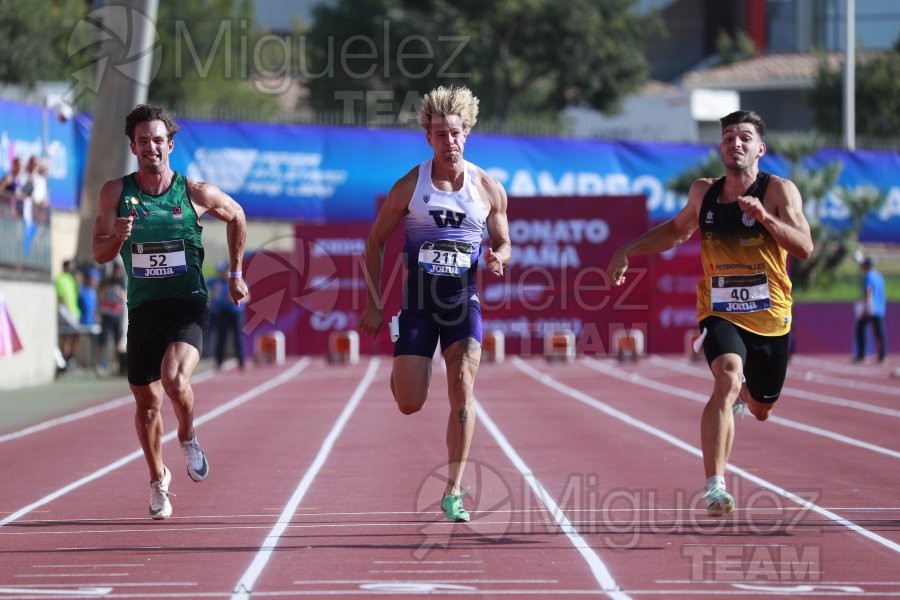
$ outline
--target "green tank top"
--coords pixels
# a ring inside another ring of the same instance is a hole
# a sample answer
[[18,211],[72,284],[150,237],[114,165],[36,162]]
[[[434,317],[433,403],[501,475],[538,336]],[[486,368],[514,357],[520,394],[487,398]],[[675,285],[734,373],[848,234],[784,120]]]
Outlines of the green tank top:
[[154,196],[141,192],[132,173],[123,178],[123,189],[118,211],[120,217],[133,216],[131,237],[124,243],[120,251],[128,277],[127,303],[129,311],[149,301],[170,299],[209,300],[202,272],[204,253],[201,240],[202,228],[199,223],[199,218],[189,198],[185,176],[175,172],[170,188],[162,195]]

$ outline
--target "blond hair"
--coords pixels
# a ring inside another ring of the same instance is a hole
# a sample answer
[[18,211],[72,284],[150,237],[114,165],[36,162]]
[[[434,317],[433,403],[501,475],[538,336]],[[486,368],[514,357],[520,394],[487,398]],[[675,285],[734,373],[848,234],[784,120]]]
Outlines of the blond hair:
[[424,130],[429,130],[433,117],[445,117],[449,115],[455,115],[460,117],[464,130],[468,133],[475,125],[477,120],[479,100],[467,87],[449,87],[439,86],[423,97],[418,113],[418,123]]

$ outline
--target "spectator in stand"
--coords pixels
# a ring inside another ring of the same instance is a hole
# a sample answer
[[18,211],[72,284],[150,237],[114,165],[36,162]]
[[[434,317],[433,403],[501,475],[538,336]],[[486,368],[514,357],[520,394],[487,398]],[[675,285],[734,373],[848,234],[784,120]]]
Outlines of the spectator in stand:
[[60,337],[60,348],[65,366],[63,371],[74,365],[74,354],[79,340],[80,324],[80,312],[78,300],[79,294],[79,283],[76,277],[76,268],[73,260],[65,260],[62,266],[62,272],[58,274],[54,280],[54,284],[57,295],[58,305],[58,325]]
[[100,279],[99,271],[93,268],[89,268],[84,271],[82,284],[79,289],[78,302],[80,313],[80,323],[82,333],[87,333],[89,345],[89,360],[91,364],[86,365],[94,371],[98,370],[96,335],[91,329],[97,327],[98,301],[97,287]]
[[117,372],[124,373],[124,357],[119,355],[117,348],[124,334],[124,322],[126,299],[126,286],[124,266],[121,262],[115,261],[113,266],[111,275],[102,280],[98,292],[99,307],[101,330],[98,342],[98,352],[101,369],[107,372],[111,370],[112,361],[109,357],[106,344],[111,339],[111,352],[117,356]]
[[21,202],[21,212],[23,224],[23,238],[24,252],[26,256],[30,254],[32,243],[37,231],[38,224],[49,222],[49,215],[46,172],[37,156],[31,156],[27,162],[24,184],[17,189],[17,194]]
[[32,155],[26,164],[24,183],[19,190],[19,194],[22,199],[22,215],[26,223],[45,224],[49,223],[49,201],[47,177],[48,169],[38,156]]
[[17,217],[19,213],[19,209],[17,205],[18,200],[16,192],[24,181],[24,173],[22,167],[22,162],[20,158],[16,156],[11,161],[10,169],[0,180],[0,214],[8,215],[13,218]]

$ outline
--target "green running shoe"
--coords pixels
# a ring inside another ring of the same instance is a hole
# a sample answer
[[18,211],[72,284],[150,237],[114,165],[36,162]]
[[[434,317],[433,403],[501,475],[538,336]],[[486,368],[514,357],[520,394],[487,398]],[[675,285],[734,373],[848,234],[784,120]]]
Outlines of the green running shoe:
[[449,521],[457,521],[468,522],[471,517],[464,507],[462,501],[468,490],[463,490],[462,494],[454,495],[445,495],[441,503],[441,508]]
[[715,485],[707,491],[704,497],[706,504],[707,514],[712,517],[719,517],[731,512],[735,509],[733,497],[720,485]]

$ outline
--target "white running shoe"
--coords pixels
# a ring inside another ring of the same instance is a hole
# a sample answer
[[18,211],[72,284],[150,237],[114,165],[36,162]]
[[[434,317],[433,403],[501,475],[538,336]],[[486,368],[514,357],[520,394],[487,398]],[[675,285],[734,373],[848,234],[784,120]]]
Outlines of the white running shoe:
[[209,466],[204,452],[197,439],[195,434],[191,439],[185,442],[180,442],[181,448],[185,456],[187,471],[192,480],[196,482],[203,481],[209,475]]
[[164,466],[164,474],[162,479],[157,481],[151,481],[150,485],[151,491],[150,490],[149,512],[152,518],[156,520],[166,519],[172,515],[173,509],[169,499],[170,492],[168,488],[171,481],[171,472]]

